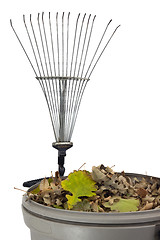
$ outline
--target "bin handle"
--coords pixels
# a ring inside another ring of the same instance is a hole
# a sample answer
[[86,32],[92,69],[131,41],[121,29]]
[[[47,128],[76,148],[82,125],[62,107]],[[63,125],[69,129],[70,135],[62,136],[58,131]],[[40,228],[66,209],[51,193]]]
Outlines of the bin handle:
[[[35,184],[39,182],[45,178],[40,178],[38,179],[27,181],[23,183],[23,187],[30,187]],[[46,177],[46,179],[49,179],[49,177]]]
[[[42,182],[40,181],[44,179],[45,178],[40,178],[38,179],[27,181],[23,183],[23,187],[29,187],[29,188],[34,185],[40,182]],[[66,178],[66,176],[61,176],[61,180],[67,179]],[[49,179],[51,177],[46,177],[46,179]]]

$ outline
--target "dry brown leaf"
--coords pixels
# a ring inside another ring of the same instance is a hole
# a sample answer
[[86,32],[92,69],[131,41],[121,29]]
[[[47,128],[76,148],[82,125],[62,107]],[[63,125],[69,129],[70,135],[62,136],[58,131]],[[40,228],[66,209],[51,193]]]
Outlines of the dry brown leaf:
[[61,204],[62,206],[62,203],[60,199],[57,199],[56,201],[56,205],[60,206]]
[[62,190],[60,187],[61,186],[55,185],[56,184],[52,182],[51,181],[50,186],[55,194],[60,195]]
[[99,212],[98,203],[96,202],[92,202],[91,205],[91,209],[95,212]]
[[99,212],[105,212],[103,208],[99,206],[98,207]]
[[154,201],[156,199],[153,197],[148,195],[147,194],[145,198],[143,198],[143,201],[149,202],[150,203]]
[[126,178],[121,175],[121,177],[120,175],[118,179],[119,181],[119,182],[124,184],[124,187],[125,185],[127,189],[129,187],[129,183],[127,182]]
[[105,169],[107,173],[109,173],[113,175],[114,173],[113,169],[107,166]]
[[158,206],[160,203],[160,196],[157,196],[155,200],[155,201],[157,204]]
[[145,188],[143,189],[147,188],[148,185],[147,182],[145,178],[141,178],[143,179],[138,183],[136,183],[135,188],[139,189],[140,188]]
[[146,196],[148,192],[143,188],[139,188],[137,191],[138,195],[142,198],[146,197]]
[[45,178],[40,182],[39,189],[40,187],[40,191],[44,191],[48,190],[49,186],[48,180]]
[[100,169],[97,169],[99,168],[94,166],[92,167],[92,171],[91,175],[93,180],[99,183],[103,182],[101,181],[106,181],[107,179],[106,175],[103,173],[102,173]]
[[87,198],[91,201],[95,201],[101,197],[97,195]]
[[151,187],[151,189],[152,191],[157,190],[157,185],[158,185],[156,181]]
[[105,202],[110,200],[111,198],[111,196],[108,196],[110,197],[104,198],[104,200]]
[[43,197],[44,202],[48,205],[51,205],[51,199],[49,193],[45,193]]
[[153,208],[153,202],[149,203],[147,203],[144,207],[140,209],[141,211],[145,210],[149,210]]

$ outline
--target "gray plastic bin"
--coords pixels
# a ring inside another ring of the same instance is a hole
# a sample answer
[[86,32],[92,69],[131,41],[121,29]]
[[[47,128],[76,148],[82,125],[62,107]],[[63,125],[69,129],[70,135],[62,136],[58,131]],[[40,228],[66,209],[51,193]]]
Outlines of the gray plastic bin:
[[[156,240],[160,239],[160,210],[150,210],[138,212],[116,213],[99,213],[72,211],[66,210],[56,209],[39,204],[33,201],[26,201],[26,195],[24,195],[22,204],[22,208],[25,224],[30,228],[32,240]],[[139,177],[144,175],[131,174],[134,176]]]

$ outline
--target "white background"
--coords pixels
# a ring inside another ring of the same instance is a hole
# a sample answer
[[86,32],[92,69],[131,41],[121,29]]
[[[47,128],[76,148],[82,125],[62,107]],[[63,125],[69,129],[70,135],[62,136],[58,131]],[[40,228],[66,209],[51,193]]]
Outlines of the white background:
[[23,1],[19,0],[1,2],[0,27],[0,112],[0,140],[1,166],[0,170],[1,186],[1,235],[5,239],[30,240],[29,231],[23,221],[21,210],[21,198],[23,193],[12,189],[16,186],[23,189],[22,185],[24,181],[41,177],[49,176],[51,171],[57,171],[57,151],[51,147],[54,137],[46,104],[39,85],[35,79],[34,74],[9,24],[9,20],[11,17],[17,28],[23,14],[43,12],[64,12],[87,13],[96,14],[99,25],[96,34],[101,34],[109,20],[113,18],[112,29],[121,23],[121,26],[98,64],[86,89],[82,102],[72,140],[75,146],[67,152],[66,165],[66,174],[79,167],[86,161],[86,169],[90,170],[93,165],[103,164],[111,166],[115,165],[115,170],[153,175],[160,177],[159,163],[160,159],[160,79],[160,7],[159,0],[136,0],[132,1],[124,0],[102,0],[98,1],[82,0],[77,1],[67,0],[50,1],[32,0]]

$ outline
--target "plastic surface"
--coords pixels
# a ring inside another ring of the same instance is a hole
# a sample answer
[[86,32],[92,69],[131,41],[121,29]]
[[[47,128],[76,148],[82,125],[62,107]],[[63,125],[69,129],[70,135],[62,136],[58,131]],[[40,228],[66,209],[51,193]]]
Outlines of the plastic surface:
[[25,224],[30,228],[31,234],[31,240],[96,240],[135,240],[160,240],[160,210],[151,210],[139,212],[117,213],[98,213],[73,211],[56,209],[41,205],[35,202],[31,201],[26,201],[26,196],[23,196],[22,208]]

